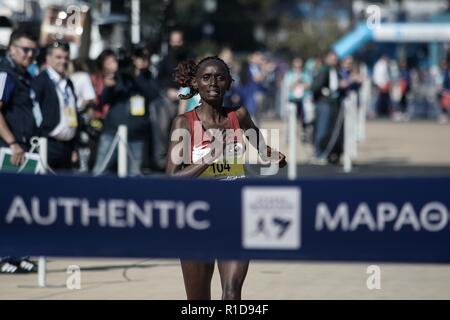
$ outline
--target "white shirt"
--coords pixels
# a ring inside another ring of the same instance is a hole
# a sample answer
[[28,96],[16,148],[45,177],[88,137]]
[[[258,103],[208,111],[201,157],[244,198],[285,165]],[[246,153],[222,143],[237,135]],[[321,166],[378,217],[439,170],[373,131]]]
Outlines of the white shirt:
[[74,72],[70,77],[75,89],[75,94],[77,98],[77,107],[80,112],[83,107],[83,102],[96,99],[95,91],[90,77],[87,72],[80,71],[78,72]]
[[389,71],[389,67],[387,61],[384,59],[379,59],[374,66],[373,75],[373,79],[375,84],[379,87],[383,87],[389,82],[390,78]]
[[69,108],[71,113],[75,115],[77,114],[75,103],[75,98],[74,94],[69,86],[68,86],[66,78],[62,78],[54,69],[48,66],[46,70],[50,78],[54,82],[59,102],[60,117],[60,121],[56,127],[51,131],[49,135],[54,138],[61,141],[70,141],[75,136],[76,132],[76,127],[69,125],[69,117],[68,119],[66,108]]
[[332,92],[333,92],[337,91],[339,87],[339,83],[338,76],[337,72],[335,68],[331,68],[329,72],[329,87]]

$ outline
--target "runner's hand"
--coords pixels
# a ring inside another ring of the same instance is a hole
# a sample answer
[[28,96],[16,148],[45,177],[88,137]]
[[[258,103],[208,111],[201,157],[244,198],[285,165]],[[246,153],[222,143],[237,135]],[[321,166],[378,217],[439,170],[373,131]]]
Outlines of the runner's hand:
[[222,130],[221,131],[221,140],[216,141],[216,135],[213,136],[210,143],[211,147],[211,156],[213,157],[213,161],[220,158],[224,155],[224,151],[226,146],[226,130],[224,129]]
[[286,166],[287,165],[286,156],[282,153],[278,151],[274,150],[269,147],[267,147],[267,155],[265,154],[260,154],[263,164],[268,164],[269,162],[273,162],[279,165],[280,169]]

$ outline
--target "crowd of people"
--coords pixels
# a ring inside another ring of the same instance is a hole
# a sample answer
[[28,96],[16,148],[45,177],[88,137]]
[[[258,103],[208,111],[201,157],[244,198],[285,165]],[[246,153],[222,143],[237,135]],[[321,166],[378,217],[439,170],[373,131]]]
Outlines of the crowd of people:
[[448,63],[450,56],[444,56],[439,66],[418,65],[414,66],[406,58],[392,59],[387,55],[383,55],[375,64],[373,70],[373,82],[377,93],[375,102],[369,116],[373,116],[377,115],[386,117],[389,116],[395,121],[408,121],[412,118],[416,117],[425,118],[436,118],[439,123],[444,124],[448,123],[449,118],[450,100],[449,98],[450,88],[449,76],[450,78]]
[[[171,120],[178,114],[190,111],[201,103],[198,93],[187,100],[180,99],[178,95],[189,93],[189,87],[181,88],[174,80],[174,71],[178,63],[190,58],[197,59],[187,48],[182,31],[175,30],[170,33],[168,50],[155,64],[151,58],[155,54],[145,46],[136,45],[127,58],[119,57],[115,50],[105,49],[95,61],[70,60],[68,43],[55,41],[45,48],[39,48],[37,40],[28,31],[16,30],[11,36],[7,51],[1,59],[0,82],[2,111],[0,117],[0,145],[11,149],[13,164],[18,165],[24,162],[24,154],[31,149],[30,140],[34,135],[48,138],[48,167],[53,171],[65,171],[99,174],[115,174],[117,165],[116,131],[121,124],[128,128],[127,148],[128,152],[127,171],[129,175],[163,174],[166,161]],[[435,72],[410,68],[405,58],[395,61],[384,54],[375,64],[371,73],[361,73],[361,65],[350,56],[339,61],[334,52],[329,52],[320,57],[305,58],[295,54],[289,63],[285,59],[258,51],[237,57],[230,48],[226,47],[216,54],[229,66],[233,81],[224,99],[228,106],[245,105],[255,123],[266,117],[286,119],[289,104],[295,104],[302,129],[301,137],[304,143],[310,143],[314,149],[314,157],[310,160],[316,164],[339,163],[343,147],[343,121],[339,121],[343,101],[350,91],[358,92],[364,80],[372,81],[374,103],[368,106],[368,116],[389,117],[397,121],[407,121],[412,115],[411,104],[418,105],[416,109],[439,110],[438,118],[441,123],[448,123],[448,111],[450,107],[450,87],[448,63],[445,59]],[[433,109],[425,104],[440,106]]]
[[[115,174],[117,165],[116,133],[120,124],[127,127],[128,174],[132,176],[144,174],[163,174],[166,162],[170,125],[176,115],[190,111],[201,102],[198,94],[187,100],[179,99],[184,90],[190,91],[188,87],[182,88],[174,81],[174,71],[178,63],[194,57],[185,46],[183,32],[175,30],[170,33],[168,50],[156,65],[151,62],[152,53],[147,47],[138,45],[133,48],[128,58],[120,57],[114,50],[106,49],[101,52],[95,61],[71,60],[69,45],[56,40],[45,48],[39,48],[37,39],[26,30],[18,30],[12,33],[8,48],[1,60],[3,67],[0,74],[4,79],[0,84],[3,90],[0,99],[3,105],[0,120],[0,143],[2,147],[9,147],[12,152],[12,163],[18,166],[25,161],[25,153],[32,149],[31,138],[35,136],[46,137],[48,141],[47,168],[53,172],[90,173],[95,175]],[[218,55],[230,68],[233,80],[232,85],[225,98],[227,106],[245,105],[256,122],[265,114],[271,112],[276,89],[275,64],[271,62],[260,52],[254,52],[241,62],[237,63],[230,48],[224,48]]]

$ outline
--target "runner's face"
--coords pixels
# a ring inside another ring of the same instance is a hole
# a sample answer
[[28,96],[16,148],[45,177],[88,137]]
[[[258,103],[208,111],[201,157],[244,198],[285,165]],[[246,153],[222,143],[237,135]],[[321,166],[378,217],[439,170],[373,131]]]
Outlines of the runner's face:
[[223,64],[214,60],[210,60],[203,63],[199,69],[195,78],[194,85],[197,84],[199,93],[202,100],[208,103],[213,104],[222,103],[225,92],[229,89],[230,83],[228,72]]

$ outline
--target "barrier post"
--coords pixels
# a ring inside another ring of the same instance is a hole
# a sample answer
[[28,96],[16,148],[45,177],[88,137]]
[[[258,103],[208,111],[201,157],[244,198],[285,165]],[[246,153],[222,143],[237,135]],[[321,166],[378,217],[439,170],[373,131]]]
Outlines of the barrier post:
[[366,126],[367,112],[369,105],[371,102],[371,83],[366,64],[361,67],[361,73],[363,77],[363,81],[360,90],[360,105],[358,109],[358,119],[359,117],[358,126],[358,142],[364,141],[366,136]]
[[118,177],[126,177],[127,175],[127,139],[127,127],[124,125],[120,125],[118,129],[119,142],[118,145]]
[[140,0],[132,0],[131,3],[131,40],[133,44],[138,44],[140,41]]
[[[289,129],[289,111],[288,92],[287,83],[285,79],[282,80],[280,87],[280,116],[283,122],[283,124],[287,132]],[[284,143],[287,144],[289,143],[289,135],[288,133],[284,135]]]
[[296,148],[297,142],[297,135],[296,131],[297,127],[297,109],[295,103],[288,103],[288,114],[289,122],[288,129],[289,143],[288,178],[291,180],[295,180],[297,177],[297,152]]
[[[42,162],[42,174],[45,174],[47,172],[48,160],[48,145],[47,138],[43,137],[42,137],[40,138],[39,139],[39,155]],[[46,287],[46,266],[47,262],[45,256],[40,256],[38,259],[38,286],[41,287]]]
[[350,101],[349,97],[346,97],[343,102],[344,112],[344,145],[343,162],[343,166],[344,172],[349,172],[352,170],[351,149],[351,118]]
[[354,160],[357,156],[357,152],[358,130],[358,115],[357,98],[357,94],[353,91],[351,91],[349,96],[350,112],[350,118],[351,138],[350,142],[351,144],[350,155],[352,160]]

